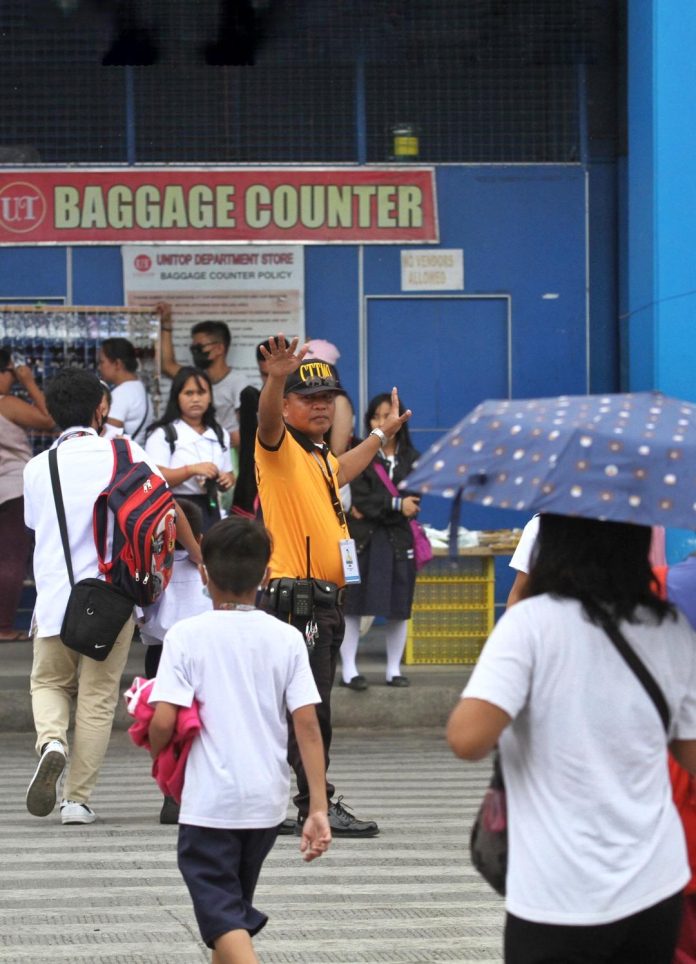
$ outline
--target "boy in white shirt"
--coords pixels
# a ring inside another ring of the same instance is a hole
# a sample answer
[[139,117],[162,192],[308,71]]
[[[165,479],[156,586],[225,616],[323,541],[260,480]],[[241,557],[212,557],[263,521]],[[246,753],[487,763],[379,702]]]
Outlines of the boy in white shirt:
[[312,676],[304,640],[296,629],[255,608],[256,589],[266,578],[272,543],[266,529],[256,522],[236,516],[215,524],[204,537],[202,576],[213,600],[213,610],[181,621],[166,633],[163,653],[150,701],[157,706],[148,732],[152,753],[155,757],[171,740],[178,709],[198,700],[201,729],[187,760],[179,821],[178,864],[191,895],[202,938],[213,950],[214,964],[250,964],[257,961],[250,938],[267,923],[267,917],[251,904],[262,863],[271,849],[286,811],[291,778],[287,758],[287,711],[291,714],[310,789],[310,812],[302,827],[301,853],[310,861],[324,853],[331,841],[325,785],[324,751],[314,705],[321,701]]
[[[192,561],[187,550],[177,541],[175,545],[172,575],[166,590],[153,605],[142,610],[142,615],[138,620],[140,636],[145,648],[144,673],[149,680],[156,676],[163,649],[163,641],[168,630],[180,620],[212,610],[212,601],[204,591],[197,564]],[[186,499],[180,498],[177,502],[177,506],[187,519],[196,542],[200,543],[202,536],[202,514],[198,506]],[[174,824],[178,823],[179,805],[171,796],[165,796],[159,818],[160,824]]]

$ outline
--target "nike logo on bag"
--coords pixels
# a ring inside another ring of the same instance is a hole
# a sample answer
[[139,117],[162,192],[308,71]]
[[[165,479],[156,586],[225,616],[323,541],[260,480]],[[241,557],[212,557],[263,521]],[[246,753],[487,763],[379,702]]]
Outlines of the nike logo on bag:
[[106,644],[94,644],[94,647],[92,648],[97,649],[106,648]]

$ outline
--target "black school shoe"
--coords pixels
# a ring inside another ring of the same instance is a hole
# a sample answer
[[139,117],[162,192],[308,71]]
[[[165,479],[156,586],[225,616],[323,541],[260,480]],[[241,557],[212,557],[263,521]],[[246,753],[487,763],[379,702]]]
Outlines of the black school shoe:
[[292,819],[286,819],[278,826],[278,835],[295,835],[297,826],[297,821]]
[[[328,817],[331,830],[333,837],[353,838],[369,838],[379,835],[379,828],[375,821],[363,821],[356,818],[342,802],[344,796],[340,796],[329,804]],[[294,831],[296,835],[301,836],[304,818],[299,815]]]
[[366,679],[363,675],[359,675],[352,677],[350,681],[346,683],[342,678],[340,681],[340,686],[351,689],[355,691],[364,691],[369,687]]

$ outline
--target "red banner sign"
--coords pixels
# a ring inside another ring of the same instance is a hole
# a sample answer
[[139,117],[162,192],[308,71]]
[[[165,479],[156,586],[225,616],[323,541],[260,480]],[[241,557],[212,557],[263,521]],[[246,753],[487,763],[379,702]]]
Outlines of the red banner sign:
[[438,232],[433,169],[408,168],[182,169],[165,167],[156,169],[126,168],[104,170],[84,169],[0,169],[0,244],[99,244],[191,242],[335,243],[379,243],[438,242]]

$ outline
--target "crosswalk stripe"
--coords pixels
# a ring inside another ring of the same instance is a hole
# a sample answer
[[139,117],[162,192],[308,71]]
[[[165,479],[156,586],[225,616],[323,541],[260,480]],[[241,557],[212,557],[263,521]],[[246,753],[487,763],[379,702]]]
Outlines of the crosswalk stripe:
[[[262,964],[412,964],[444,962],[500,964],[503,903],[471,868],[467,851],[468,830],[489,777],[490,764],[463,765],[450,754],[440,730],[366,731],[336,730],[330,776],[358,817],[378,820],[381,832],[377,838],[364,840],[336,839],[326,855],[308,867],[300,859],[298,838],[280,837],[261,873],[254,903],[270,917],[269,924],[254,940]],[[148,755],[132,746],[126,733],[115,731],[92,803],[100,819],[93,826],[61,827],[57,811],[41,821],[27,814],[23,798],[34,764],[31,734],[3,735],[3,780],[0,789],[0,860],[4,869],[0,897],[0,962],[15,964],[193,964],[211,959],[199,936],[189,897],[176,865],[176,828],[158,825],[161,797],[150,776]]]

